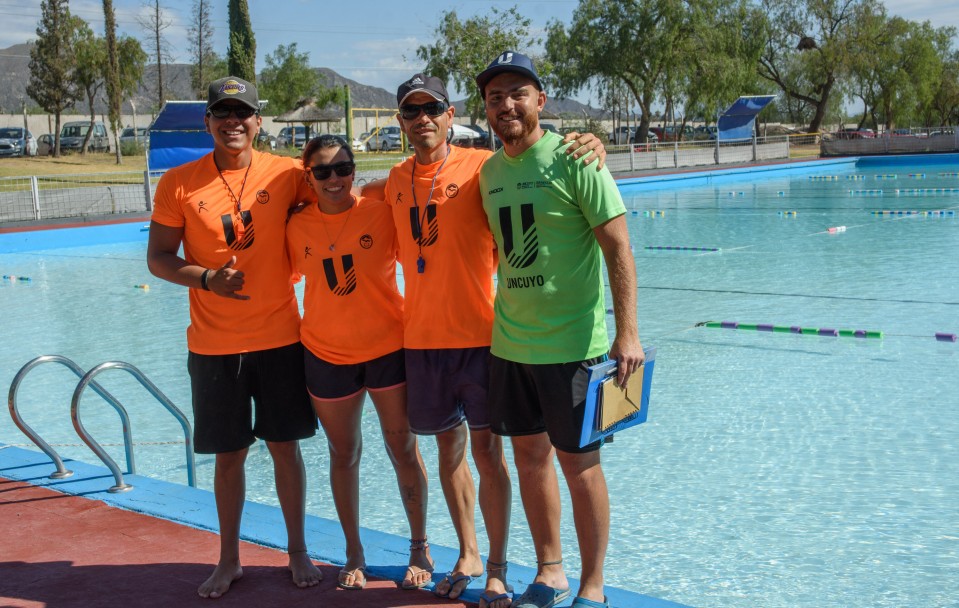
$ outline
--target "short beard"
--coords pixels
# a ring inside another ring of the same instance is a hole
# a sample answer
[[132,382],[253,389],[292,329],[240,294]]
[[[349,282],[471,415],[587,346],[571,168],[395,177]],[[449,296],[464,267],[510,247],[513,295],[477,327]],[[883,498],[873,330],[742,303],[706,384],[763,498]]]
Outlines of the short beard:
[[501,133],[497,132],[497,134],[505,144],[513,146],[520,144],[532,133],[538,128],[538,116],[534,114],[529,113],[522,116],[520,129],[512,130],[508,133]]

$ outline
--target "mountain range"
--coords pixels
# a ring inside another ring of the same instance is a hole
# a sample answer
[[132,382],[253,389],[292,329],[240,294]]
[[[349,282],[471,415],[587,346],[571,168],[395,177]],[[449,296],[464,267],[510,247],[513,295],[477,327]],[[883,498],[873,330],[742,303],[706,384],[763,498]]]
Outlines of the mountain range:
[[[22,112],[22,106],[25,101],[29,112],[38,105],[26,95],[26,90],[30,76],[29,66],[31,42],[0,49],[0,78],[5,84],[0,90],[0,113],[14,114]],[[395,93],[382,88],[366,85],[347,78],[328,68],[315,68],[320,78],[320,82],[328,87],[349,85],[353,108],[394,108],[396,103]],[[190,85],[190,64],[165,64],[163,68],[164,78],[164,98],[172,100],[186,100],[195,98]],[[148,114],[156,99],[156,64],[148,64],[138,91],[132,98],[136,111],[142,114]],[[582,117],[584,112],[595,118],[601,118],[604,112],[573,100],[563,99],[548,99],[545,111],[558,115]],[[69,112],[81,115],[89,113],[86,101],[81,101]],[[97,114],[104,114],[108,111],[102,98],[93,105]],[[458,116],[464,116],[464,101],[453,101]],[[128,114],[135,111],[129,100],[124,100],[122,112]]]

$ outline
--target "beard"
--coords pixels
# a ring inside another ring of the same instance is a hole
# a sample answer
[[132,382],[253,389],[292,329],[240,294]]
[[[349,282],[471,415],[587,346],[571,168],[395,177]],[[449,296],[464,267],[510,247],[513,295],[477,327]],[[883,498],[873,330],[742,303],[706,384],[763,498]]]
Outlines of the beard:
[[510,122],[504,125],[498,117],[493,123],[495,132],[506,145],[516,145],[521,143],[532,133],[538,128],[538,118],[537,114],[527,113],[519,117],[519,122]]

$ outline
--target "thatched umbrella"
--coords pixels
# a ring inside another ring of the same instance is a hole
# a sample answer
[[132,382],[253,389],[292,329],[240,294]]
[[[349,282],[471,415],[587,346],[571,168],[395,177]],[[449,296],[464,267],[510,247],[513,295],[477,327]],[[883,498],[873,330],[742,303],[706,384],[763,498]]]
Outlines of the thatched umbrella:
[[324,108],[317,107],[313,98],[309,98],[300,101],[294,109],[284,113],[274,118],[274,122],[293,123],[298,123],[307,127],[308,132],[313,132],[312,125],[318,123],[338,123],[344,119],[345,112],[341,106],[332,106]]

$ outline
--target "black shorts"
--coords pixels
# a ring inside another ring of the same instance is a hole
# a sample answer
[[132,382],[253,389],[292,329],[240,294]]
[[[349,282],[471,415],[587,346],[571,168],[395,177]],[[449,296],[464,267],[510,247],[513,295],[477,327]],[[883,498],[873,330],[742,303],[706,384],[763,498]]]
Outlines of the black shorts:
[[605,356],[578,362],[551,364],[528,364],[513,362],[491,355],[489,400],[492,429],[495,434],[507,436],[522,436],[546,432],[553,446],[558,450],[571,453],[594,452],[602,446],[601,440],[580,448],[579,443],[584,416],[589,367],[605,360]]
[[269,350],[227,355],[205,355],[189,352],[188,367],[191,378],[194,419],[194,448],[196,453],[223,453],[236,451],[249,447],[258,438],[272,442],[292,441],[314,436],[317,426],[317,421],[307,394],[303,364],[303,346],[298,343]]
[[307,386],[311,396],[321,400],[340,400],[351,396],[365,389],[373,392],[403,386],[406,382],[404,351],[401,349],[363,363],[353,364],[333,364],[318,357],[308,349],[304,347],[304,358]]
[[413,433],[423,435],[435,435],[459,426],[465,420],[471,430],[489,429],[489,409],[487,399],[489,376],[489,347],[441,349],[406,349],[407,391],[407,404],[409,423]]

